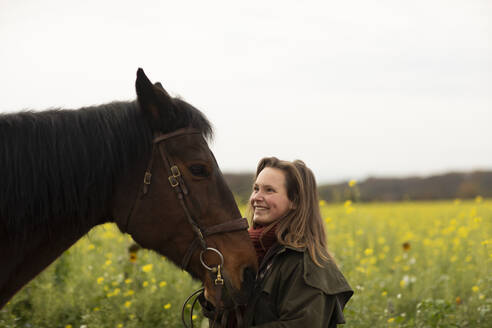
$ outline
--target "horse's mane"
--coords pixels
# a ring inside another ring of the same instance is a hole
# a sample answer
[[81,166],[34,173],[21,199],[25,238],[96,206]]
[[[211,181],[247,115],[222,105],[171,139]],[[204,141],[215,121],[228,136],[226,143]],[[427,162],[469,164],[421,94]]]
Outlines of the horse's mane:
[[[42,112],[27,111],[14,114],[0,114],[0,232],[3,226],[10,239],[22,242],[32,231],[48,234],[61,219],[73,229],[81,228],[83,220],[97,220],[95,213],[105,209],[114,189],[114,182],[138,161],[150,155],[152,132],[140,109],[138,102],[117,102],[75,110],[53,109]],[[212,138],[212,127],[203,114],[193,107],[180,99],[174,99],[174,104],[181,109],[176,111],[172,119],[160,123],[164,133],[188,126],[200,129],[206,138]]]

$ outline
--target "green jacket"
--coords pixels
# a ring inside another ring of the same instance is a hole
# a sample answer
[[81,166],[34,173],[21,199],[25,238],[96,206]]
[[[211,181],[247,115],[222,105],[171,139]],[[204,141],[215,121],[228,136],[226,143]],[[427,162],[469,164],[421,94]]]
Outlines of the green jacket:
[[342,311],[345,305],[352,295],[353,291],[334,262],[330,261],[322,263],[323,268],[316,265],[312,260],[308,252],[303,249],[297,249],[276,244],[269,250],[260,266],[258,274],[253,298],[249,304],[244,317],[246,327],[270,328],[277,327],[300,327],[304,328],[327,327],[334,327],[338,324],[345,323]]

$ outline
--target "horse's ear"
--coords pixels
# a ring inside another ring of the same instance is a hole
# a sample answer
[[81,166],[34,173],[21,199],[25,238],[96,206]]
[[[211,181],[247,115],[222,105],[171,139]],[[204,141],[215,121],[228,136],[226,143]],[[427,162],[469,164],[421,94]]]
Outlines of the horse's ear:
[[155,84],[154,82],[154,86],[155,86],[159,88],[164,91],[165,91],[165,90],[160,82],[156,82]]
[[160,122],[166,120],[167,116],[172,115],[175,109],[172,99],[159,82],[157,82],[154,86],[145,74],[142,68],[137,69],[137,76],[135,84],[138,102],[142,110],[154,129],[158,128]]

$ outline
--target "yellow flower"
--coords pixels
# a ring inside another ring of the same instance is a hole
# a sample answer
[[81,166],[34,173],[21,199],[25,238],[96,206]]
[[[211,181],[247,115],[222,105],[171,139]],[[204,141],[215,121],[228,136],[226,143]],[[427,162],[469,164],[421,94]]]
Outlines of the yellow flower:
[[148,264],[141,267],[142,271],[147,273],[151,271],[152,271],[153,267],[153,264]]
[[485,297],[485,295],[481,294],[479,296],[480,301],[481,299],[482,301]]
[[95,245],[91,244],[89,244],[87,248],[87,250],[90,250],[88,251],[95,249]]
[[168,303],[162,307],[165,309],[166,309],[166,310],[171,308],[171,305],[172,304]]
[[111,265],[112,261],[108,259],[107,261],[106,259],[104,266],[108,266]]
[[99,307],[95,307],[94,306],[93,311],[96,312],[100,311],[100,308]]
[[478,292],[479,291],[479,287],[475,285],[475,286],[472,287],[472,291],[474,292]]
[[459,236],[463,238],[467,238],[469,233],[469,229],[463,226],[459,228],[458,228],[457,232]]
[[326,204],[325,200],[320,200],[319,202],[319,206],[325,206]]
[[97,278],[97,284],[102,284],[104,281],[104,277],[101,277]]
[[405,280],[401,280],[399,284],[401,285],[399,286],[403,288],[404,286],[405,288],[406,282]]
[[130,284],[133,280],[130,278],[126,279],[125,282],[124,280],[125,284]]
[[326,223],[330,223],[332,220],[332,218],[330,217],[326,217],[325,220]]
[[70,324],[68,324],[64,327],[67,328],[72,328],[72,325]]
[[113,295],[118,295],[120,292],[120,288],[116,288],[113,292]]
[[192,315],[192,320],[196,320],[197,319],[197,315]]
[[387,322],[389,323],[393,323],[395,320],[396,319],[392,317],[388,319]]
[[147,282],[149,281],[144,281],[142,284],[143,287],[147,287],[149,283]]
[[132,302],[131,301],[127,301],[124,303],[124,307],[129,308],[131,306]]
[[346,200],[344,204],[344,208],[345,206],[347,208],[351,206],[352,202],[351,200]]
[[373,254],[373,249],[369,248],[367,248],[366,250],[365,248],[364,254],[367,256],[369,256]]
[[458,295],[455,300],[456,304],[459,305],[463,302],[462,301],[460,297]]
[[123,323],[122,325],[121,323],[117,325],[117,328],[123,328]]
[[348,182],[349,187],[354,187],[356,184],[356,180],[353,179]]
[[168,284],[167,283],[166,281],[162,281],[159,283],[159,287],[164,287]]
[[133,290],[129,290],[125,292],[124,295],[125,297],[130,296],[134,294],[134,291]]
[[387,296],[387,291],[384,291],[380,294],[383,296]]
[[475,202],[477,203],[481,203],[483,201],[483,197],[479,195],[477,197],[476,195]]

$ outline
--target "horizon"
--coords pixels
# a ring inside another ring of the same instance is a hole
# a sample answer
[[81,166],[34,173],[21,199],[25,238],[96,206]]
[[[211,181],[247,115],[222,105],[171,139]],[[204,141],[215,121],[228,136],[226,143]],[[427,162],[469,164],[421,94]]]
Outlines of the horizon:
[[[347,183],[352,180],[355,180],[357,184],[365,181],[369,179],[405,179],[418,178],[423,179],[450,174],[471,174],[479,172],[492,172],[492,168],[485,168],[481,169],[480,168],[471,170],[467,171],[465,170],[463,171],[454,170],[439,172],[432,172],[428,174],[420,175],[416,174],[412,175],[411,174],[407,175],[403,174],[400,176],[396,175],[390,176],[380,175],[371,175],[364,177],[360,179],[348,178],[342,180],[324,181],[319,181],[317,178],[316,181],[318,186],[325,185],[331,185],[342,184]],[[228,171],[220,170],[226,175],[250,175],[254,176],[254,171],[248,172],[247,171],[237,172]]]

